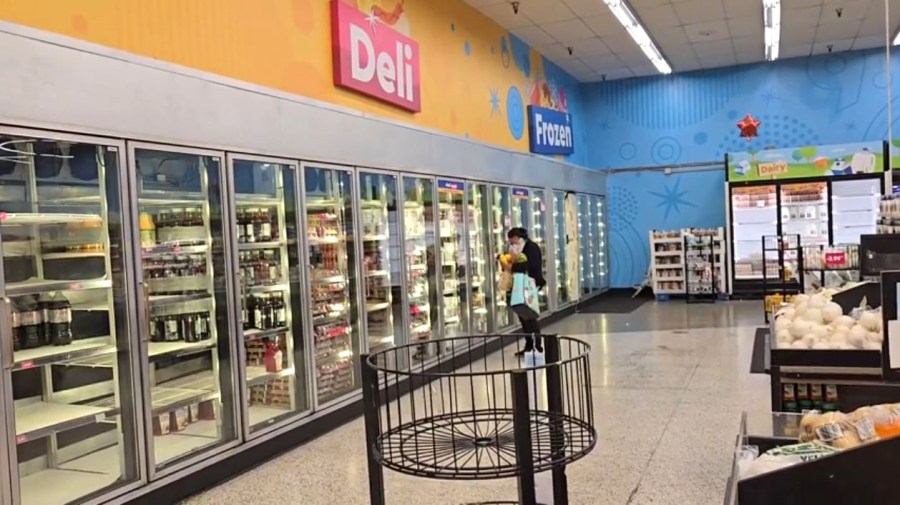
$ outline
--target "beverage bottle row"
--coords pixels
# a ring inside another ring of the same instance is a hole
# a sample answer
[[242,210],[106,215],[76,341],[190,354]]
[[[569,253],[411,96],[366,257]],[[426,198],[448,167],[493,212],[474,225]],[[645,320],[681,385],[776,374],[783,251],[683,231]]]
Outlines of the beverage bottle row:
[[12,316],[13,346],[14,350],[35,348],[47,345],[61,346],[71,344],[73,339],[71,329],[72,314],[70,302],[60,292],[51,296],[45,293],[37,299],[32,296],[26,296],[22,298],[15,304]]
[[155,342],[174,342],[183,341],[189,343],[198,342],[209,339],[211,335],[210,326],[210,314],[206,313],[194,313],[151,317],[150,326],[150,341]]
[[203,212],[199,206],[194,208],[187,208],[161,209],[154,219],[154,224],[156,229],[171,227],[193,227],[204,226]]
[[206,275],[206,263],[205,258],[201,255],[164,255],[157,258],[147,258],[144,262],[144,267],[148,278],[154,279],[178,277],[201,276]]
[[239,253],[239,263],[243,279],[250,285],[258,285],[273,284],[279,282],[281,277],[279,273],[281,266],[275,252],[271,250],[265,251],[244,251]]
[[273,218],[267,209],[251,208],[237,210],[237,233],[239,242],[245,243],[268,242],[278,240],[278,230]]
[[246,297],[245,302],[242,308],[242,319],[244,330],[253,329],[265,330],[284,327],[287,326],[286,315],[286,307],[281,293],[267,294],[253,295]]

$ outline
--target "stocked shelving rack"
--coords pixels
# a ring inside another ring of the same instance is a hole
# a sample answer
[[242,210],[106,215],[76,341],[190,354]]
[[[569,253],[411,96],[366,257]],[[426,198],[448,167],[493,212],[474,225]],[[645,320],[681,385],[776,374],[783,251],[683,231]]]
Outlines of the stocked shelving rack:
[[[761,241],[763,264],[763,281],[762,285],[764,298],[764,317],[767,324],[769,320],[769,313],[768,300],[770,295],[778,294],[783,298],[801,293],[804,289],[803,260],[803,250],[800,244],[800,235],[776,235],[762,237]],[[774,261],[769,260],[774,256]]]
[[718,293],[718,279],[716,274],[717,268],[715,260],[716,253],[712,237],[706,236],[695,236],[688,234],[683,237],[684,263],[684,279],[687,298],[688,303],[708,302],[715,303]]
[[709,243],[711,250],[709,257],[710,261],[710,276],[714,278],[711,288],[711,293],[715,299],[727,297],[727,259],[724,228],[687,228],[667,231],[651,230],[649,234],[651,261],[650,269],[652,289],[658,300],[665,300],[672,296],[693,295],[699,293],[689,293],[686,243],[688,238],[702,238]]

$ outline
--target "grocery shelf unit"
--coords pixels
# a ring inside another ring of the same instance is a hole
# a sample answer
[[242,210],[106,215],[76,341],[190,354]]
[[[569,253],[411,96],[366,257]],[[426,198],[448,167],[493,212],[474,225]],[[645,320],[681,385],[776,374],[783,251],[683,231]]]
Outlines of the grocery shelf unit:
[[688,303],[705,302],[715,302],[717,298],[719,279],[717,275],[718,267],[716,263],[716,253],[712,235],[695,235],[687,232],[683,238],[684,264],[684,279],[687,301]]
[[[485,335],[486,346],[516,326],[496,288],[496,255],[505,247],[507,230],[514,224],[511,185],[467,178],[479,175],[461,170],[454,190],[439,192],[437,176],[333,165],[234,152],[3,127],[0,131],[0,240],[3,262],[0,277],[0,344],[13,351],[3,354],[2,378],[0,467],[9,477],[0,484],[0,503],[98,503],[166,492],[196,492],[195,482],[234,472],[245,457],[258,462],[261,448],[284,448],[346,419],[360,401],[359,355],[408,344],[418,351],[407,362],[392,364],[402,370],[438,366],[440,358],[462,352],[444,345],[451,331]],[[542,305],[551,318],[584,299],[578,279],[558,276],[557,263],[570,273],[583,270],[578,257],[576,194],[548,186],[528,187],[517,217],[543,249],[549,285]],[[596,273],[595,262],[603,240],[586,259]],[[600,230],[599,211],[586,219]],[[543,211],[553,197],[554,219]],[[453,329],[452,311],[459,314],[459,328]],[[442,275],[445,262],[454,275]],[[595,180],[592,173],[573,180]]]
[[[803,249],[800,245],[800,235],[785,235],[783,236],[764,236],[761,240],[762,257],[765,267],[763,274],[763,292],[765,301],[771,295],[780,295],[781,299],[804,292]],[[765,322],[769,321],[769,309],[767,300],[764,304]]]
[[[727,230],[730,249],[730,293],[742,297],[763,297],[763,284],[764,267],[759,246],[762,237],[795,234],[801,237],[801,246],[838,245],[859,244],[860,235],[876,232],[880,195],[884,193],[884,172],[887,168],[887,163],[882,166],[873,165],[868,172],[848,174],[841,165],[875,163],[877,153],[864,149],[851,157],[844,154],[831,168],[827,159],[821,156],[814,161],[815,175],[807,177],[808,171],[800,171],[800,178],[788,171],[783,174],[763,177],[755,175],[758,165],[763,164],[771,154],[751,153],[752,162],[748,162],[743,169],[746,177],[736,176],[734,165],[729,159],[747,153],[731,153],[726,156],[728,197],[726,201]],[[802,150],[795,150],[795,156],[804,156]],[[820,151],[833,146],[819,146]],[[885,160],[890,157],[879,154]]]
[[662,232],[651,230],[649,234],[651,256],[652,286],[655,296],[663,301],[672,295],[685,295],[684,262],[684,239],[681,231],[666,231]]
[[859,281],[859,245],[855,244],[845,245],[820,245],[803,247],[803,269],[805,276],[813,276],[814,289],[821,288],[838,287],[849,282]]

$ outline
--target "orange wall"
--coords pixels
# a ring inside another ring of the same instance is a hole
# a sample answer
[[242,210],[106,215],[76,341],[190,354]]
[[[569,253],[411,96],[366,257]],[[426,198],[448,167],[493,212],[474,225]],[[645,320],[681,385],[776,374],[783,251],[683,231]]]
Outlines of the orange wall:
[[[578,86],[570,77],[461,0],[344,0],[369,13],[376,6],[387,12],[403,9],[394,27],[418,41],[421,53],[422,112],[414,115],[332,85],[331,30],[328,0],[0,0],[0,19],[64,35],[185,66],[407,122],[527,152],[527,125],[521,139],[514,138],[516,120],[527,118],[508,117],[507,97],[516,87],[526,107],[529,103],[571,109],[577,100]],[[560,100],[557,90],[567,95]]]

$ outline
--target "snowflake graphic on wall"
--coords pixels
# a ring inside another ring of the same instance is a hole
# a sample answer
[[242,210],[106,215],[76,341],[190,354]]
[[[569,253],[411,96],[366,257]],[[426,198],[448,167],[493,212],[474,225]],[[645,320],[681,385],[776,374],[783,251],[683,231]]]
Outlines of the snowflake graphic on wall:
[[491,88],[490,91],[491,99],[490,97],[491,111],[490,116],[501,115],[500,106],[499,90],[495,88]]
[[768,89],[762,93],[761,98],[767,107],[768,106],[775,102],[779,100],[779,98],[772,89]]
[[676,178],[673,185],[666,185],[663,192],[648,192],[660,199],[656,207],[665,207],[664,221],[668,219],[669,215],[673,212],[677,215],[681,213],[681,207],[696,207],[696,205],[684,198],[688,191],[680,189],[681,178]]

